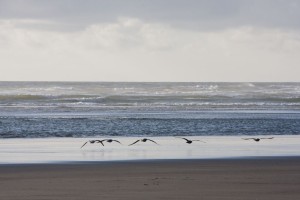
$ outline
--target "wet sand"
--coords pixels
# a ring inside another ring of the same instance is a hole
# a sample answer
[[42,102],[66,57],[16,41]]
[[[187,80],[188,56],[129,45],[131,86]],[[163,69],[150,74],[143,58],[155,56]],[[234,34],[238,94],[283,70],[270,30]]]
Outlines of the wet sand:
[[151,137],[152,140],[156,141],[159,145],[150,142],[140,143],[130,146],[128,145],[141,138],[137,137],[111,137],[120,141],[123,145],[116,143],[108,143],[103,146],[98,143],[85,145],[84,148],[79,148],[87,141],[93,139],[105,139],[105,137],[99,138],[26,138],[0,139],[0,164],[29,164],[67,162],[88,162],[111,161],[146,160],[169,159],[211,159],[249,157],[257,157],[300,156],[300,135],[290,135],[270,136],[267,137],[275,137],[271,140],[264,140],[257,142],[250,140],[243,140],[241,136],[190,136],[189,139],[196,140],[202,140],[207,143],[198,142],[194,142],[190,145],[185,143],[184,139],[172,137]]
[[16,199],[29,200],[33,200],[37,199],[41,200],[60,199],[71,200],[78,199],[129,199],[127,200],[149,199],[231,199],[229,200],[240,199],[276,200],[283,199],[296,200],[300,199],[300,157],[294,157],[292,158],[240,159],[200,160],[140,161],[116,162],[101,162],[62,164],[4,165],[0,165],[0,199],[11,200]]

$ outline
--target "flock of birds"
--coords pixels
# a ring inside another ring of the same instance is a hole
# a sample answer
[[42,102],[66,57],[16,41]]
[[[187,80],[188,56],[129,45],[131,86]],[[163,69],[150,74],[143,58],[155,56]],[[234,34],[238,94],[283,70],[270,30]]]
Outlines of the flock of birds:
[[[103,146],[104,146],[104,142],[110,143],[115,142],[122,144],[120,141],[113,139],[104,139],[102,140],[89,140],[84,143],[81,147],[82,149],[86,144],[90,143],[91,144],[99,143]],[[151,139],[145,138],[141,139],[139,139],[132,143],[127,146],[129,146],[133,145],[139,142],[145,142],[149,141],[156,144],[156,145],[160,145],[158,143]],[[270,137],[266,138],[241,138],[244,140],[252,140],[256,142],[259,142],[261,140],[268,139],[272,139],[275,137]],[[200,140],[192,140],[185,138],[179,138],[185,140],[186,144],[191,144],[195,141],[205,143],[207,142]]]

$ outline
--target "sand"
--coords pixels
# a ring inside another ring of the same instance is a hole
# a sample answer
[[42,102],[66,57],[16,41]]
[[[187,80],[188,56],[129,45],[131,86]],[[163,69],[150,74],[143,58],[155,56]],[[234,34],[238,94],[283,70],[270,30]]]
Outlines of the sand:
[[0,199],[7,200],[19,199],[26,200],[39,200],[62,199],[66,200],[87,199],[105,199],[109,200],[116,199],[134,200],[147,199],[228,199],[232,200],[237,199],[278,200],[286,199],[293,200],[300,199],[300,157],[283,158],[279,157],[277,158],[241,159],[181,160],[176,160],[162,161],[164,160],[144,161],[102,162],[59,164],[0,165]]

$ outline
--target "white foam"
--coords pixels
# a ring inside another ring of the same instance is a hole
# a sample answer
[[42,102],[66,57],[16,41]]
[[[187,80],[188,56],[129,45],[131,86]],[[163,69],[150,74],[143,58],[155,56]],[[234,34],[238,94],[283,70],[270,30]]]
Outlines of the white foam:
[[7,164],[36,163],[42,163],[83,161],[106,161],[127,160],[162,159],[202,159],[248,157],[275,156],[300,156],[300,136],[274,136],[275,138],[271,140],[264,140],[257,142],[246,140],[242,140],[241,137],[233,136],[218,136],[196,137],[187,137],[191,139],[201,139],[208,143],[195,142],[191,144],[186,144],[184,140],[172,137],[152,137],[151,139],[157,141],[160,145],[149,142],[144,143],[140,142],[132,146],[127,145],[140,138],[132,137],[121,137],[115,138],[121,141],[123,145],[116,143],[107,143],[104,147],[99,144],[87,144],[84,148],[80,149],[83,143],[90,139],[96,139],[94,138],[55,138],[33,139],[4,139],[0,140],[0,164]]

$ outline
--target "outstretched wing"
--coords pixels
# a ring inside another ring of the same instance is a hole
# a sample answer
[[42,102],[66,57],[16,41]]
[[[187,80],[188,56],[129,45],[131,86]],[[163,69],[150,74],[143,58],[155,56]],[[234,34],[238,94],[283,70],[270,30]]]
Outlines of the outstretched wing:
[[86,145],[89,141],[88,141],[84,143],[81,147],[81,148]]
[[269,138],[259,138],[262,139],[273,139],[275,137],[271,137]]
[[148,140],[158,145],[159,144],[154,141],[150,139],[146,139]]
[[191,141],[186,138],[180,138],[186,140],[187,141]]
[[102,146],[104,146],[103,141],[106,141],[104,140],[99,140],[98,143],[101,143]]
[[257,138],[241,138],[244,140],[255,140]]
[[205,141],[199,140],[191,140],[194,141],[198,141],[203,143],[207,143]]
[[141,140],[138,140],[133,143],[127,146],[135,145],[133,144],[135,144]]
[[120,141],[116,140],[111,140],[120,144],[122,144]]

